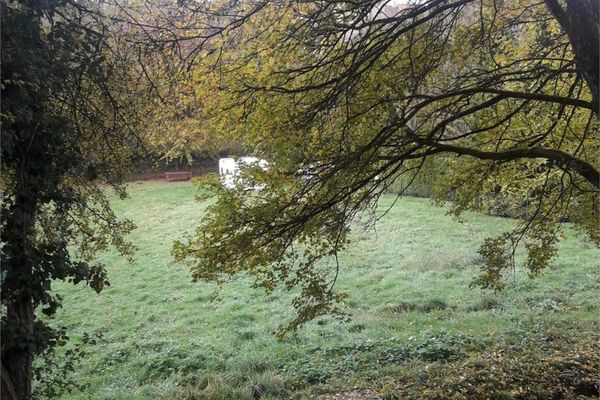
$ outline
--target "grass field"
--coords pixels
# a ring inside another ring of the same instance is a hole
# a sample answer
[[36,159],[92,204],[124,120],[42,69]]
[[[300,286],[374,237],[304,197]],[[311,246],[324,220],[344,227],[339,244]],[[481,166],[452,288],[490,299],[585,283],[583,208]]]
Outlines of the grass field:
[[[391,399],[397,376],[417,377],[431,365],[447,367],[499,344],[511,345],[527,338],[543,336],[567,341],[575,337],[594,338],[598,329],[600,274],[599,252],[583,239],[570,234],[561,242],[560,256],[543,276],[532,281],[518,268],[501,294],[486,294],[467,286],[480,267],[476,251],[483,239],[509,228],[513,221],[472,213],[460,224],[425,199],[402,198],[377,227],[376,232],[356,233],[353,245],[342,254],[338,288],[351,294],[347,306],[352,319],[344,324],[324,317],[308,325],[297,335],[278,342],[271,333],[293,316],[289,293],[277,292],[269,295],[252,288],[249,278],[240,277],[225,286],[218,301],[212,301],[213,285],[191,282],[186,267],[173,262],[169,253],[173,241],[197,225],[207,205],[194,202],[194,186],[189,183],[147,183],[130,185],[130,199],[112,202],[119,215],[133,220],[139,228],[129,237],[138,247],[135,263],[130,264],[110,252],[100,259],[107,265],[111,286],[98,296],[89,288],[59,283],[53,288],[64,297],[64,307],[51,322],[57,326],[66,326],[74,339],[86,333],[102,332],[102,339],[90,348],[75,376],[87,388],[64,396],[70,399],[267,399],[308,398],[324,393],[370,387]],[[382,211],[394,199],[390,196],[381,200]]]

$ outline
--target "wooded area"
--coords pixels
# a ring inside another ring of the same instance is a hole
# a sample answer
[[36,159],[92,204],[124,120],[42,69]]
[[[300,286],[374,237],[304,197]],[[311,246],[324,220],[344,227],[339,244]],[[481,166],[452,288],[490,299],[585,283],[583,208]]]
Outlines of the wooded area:
[[[376,212],[381,197],[392,192],[401,197],[413,185],[426,185],[429,196],[440,204],[451,200],[450,213],[458,218],[465,212],[498,209],[517,220],[512,228],[484,240],[478,251],[483,263],[471,286],[500,292],[517,266],[517,254],[523,251],[522,265],[531,277],[537,277],[555,261],[566,221],[595,247],[600,246],[599,3],[594,0],[430,0],[407,3],[373,0],[357,2],[341,0],[315,1],[9,0],[1,3],[2,45],[2,179],[2,399],[32,399],[35,358],[51,364],[56,350],[68,340],[68,332],[39,317],[55,315],[63,299],[51,289],[56,281],[83,283],[99,293],[109,285],[106,267],[97,258],[110,249],[131,259],[136,245],[126,238],[136,225],[114,213],[106,192],[111,188],[123,199],[127,197],[127,179],[139,166],[248,155],[268,161],[268,169],[249,165],[240,172],[245,184],[231,190],[210,174],[199,180],[201,196],[213,199],[195,232],[173,243],[174,260],[189,265],[193,280],[224,284],[234,276],[243,275],[270,293],[282,289],[294,292],[295,317],[281,322],[277,335],[284,339],[318,317],[333,315],[345,321],[344,302],[349,294],[335,289],[340,270],[339,253],[350,245],[352,223],[374,228],[387,212]],[[39,387],[47,391],[36,396],[53,396],[52,385]],[[62,374],[53,385],[68,384]]]

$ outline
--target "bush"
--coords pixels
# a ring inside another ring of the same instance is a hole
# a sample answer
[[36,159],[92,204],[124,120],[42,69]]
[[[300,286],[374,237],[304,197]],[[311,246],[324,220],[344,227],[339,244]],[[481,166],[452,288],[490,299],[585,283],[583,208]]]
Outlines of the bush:
[[408,177],[404,176],[399,176],[388,186],[387,191],[393,194],[400,194],[409,196],[420,197],[430,197],[433,193],[431,188],[429,184],[423,181],[416,180],[409,184],[410,181]]

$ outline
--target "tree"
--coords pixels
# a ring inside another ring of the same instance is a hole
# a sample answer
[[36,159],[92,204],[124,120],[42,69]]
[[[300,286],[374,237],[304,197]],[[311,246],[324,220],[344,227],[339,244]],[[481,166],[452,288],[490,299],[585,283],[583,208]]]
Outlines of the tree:
[[28,399],[32,397],[32,362],[35,356],[50,355],[53,348],[68,339],[64,329],[52,327],[38,318],[39,312],[52,316],[61,305],[61,298],[51,291],[53,280],[87,284],[98,293],[109,284],[104,266],[93,262],[95,254],[113,245],[122,255],[130,256],[134,247],[123,238],[134,227],[130,221],[117,219],[105,196],[105,186],[111,186],[122,196],[126,196],[121,180],[130,160],[130,149],[137,141],[133,127],[136,117],[131,106],[137,103],[132,85],[126,85],[132,74],[128,58],[117,52],[116,38],[110,35],[100,10],[94,4],[82,1],[46,0],[4,1],[1,9],[2,43],[2,147],[2,299],[1,398],[6,399]]
[[[142,138],[147,147],[165,161],[182,160],[189,164],[193,163],[194,156],[210,158],[220,153],[235,149],[237,145],[228,140],[231,136],[220,132],[217,127],[208,125],[204,118],[196,117],[211,99],[202,92],[197,92],[196,88],[201,77],[181,73],[177,81],[169,84],[170,78],[164,77],[171,74],[175,68],[144,60],[145,70],[152,70],[152,78],[155,88],[161,94],[152,98],[153,107],[148,109],[147,120]],[[169,55],[164,52],[162,56],[178,59],[173,55]]]
[[196,74],[219,77],[219,99],[206,114],[216,124],[228,123],[243,139],[248,152],[269,160],[269,170],[248,169],[243,179],[267,185],[263,191],[226,190],[211,182],[218,197],[194,235],[174,245],[175,258],[189,262],[194,279],[218,281],[243,271],[255,277],[257,285],[272,290],[279,285],[301,290],[294,302],[299,314],[284,330],[293,330],[317,315],[342,312],[337,303],[345,296],[333,290],[338,271],[336,253],[347,244],[350,222],[367,213],[372,223],[381,217],[370,212],[380,196],[399,175],[409,183],[425,174],[433,185],[435,198],[442,201],[452,196],[454,214],[502,200],[520,211],[520,221],[515,230],[485,241],[479,252],[485,260],[480,277],[473,282],[483,288],[502,289],[504,272],[514,266],[516,247],[523,245],[527,254],[525,264],[532,276],[539,274],[554,258],[563,220],[571,221],[600,246],[599,209],[600,167],[600,141],[598,137],[598,3],[593,1],[515,1],[429,0],[397,8],[383,1],[259,2],[237,4],[233,15],[248,15],[241,27],[223,39],[224,48],[208,69],[196,64]]
[[[137,130],[143,146],[137,157],[145,164],[161,159],[169,163],[175,161],[178,166],[193,162],[194,157],[212,158],[219,153],[237,151],[237,143],[229,141],[229,136],[215,130],[216,126],[210,126],[196,116],[212,98],[196,90],[197,82],[203,78],[190,73],[190,60],[201,63],[203,54],[210,48],[212,40],[220,35],[225,27],[215,26],[211,20],[217,17],[199,1],[191,14],[180,2],[145,0],[132,0],[125,2],[114,2],[108,24],[126,26],[130,32],[125,35],[128,46],[130,63],[135,63],[135,70],[143,82],[142,88],[130,89],[145,99],[131,108],[145,116]],[[217,2],[211,2],[211,10]]]

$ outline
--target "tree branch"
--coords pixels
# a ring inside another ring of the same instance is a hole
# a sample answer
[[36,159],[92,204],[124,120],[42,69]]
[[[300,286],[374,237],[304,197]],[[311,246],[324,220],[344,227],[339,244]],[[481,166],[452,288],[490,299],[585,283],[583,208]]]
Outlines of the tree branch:
[[513,149],[498,152],[488,151],[484,151],[471,148],[443,144],[427,141],[427,144],[441,152],[453,153],[460,155],[467,155],[484,160],[509,161],[525,158],[533,159],[540,158],[556,162],[564,168],[575,171],[584,178],[597,189],[600,189],[600,173],[593,165],[586,161],[560,150],[550,149],[539,147],[532,147]]

